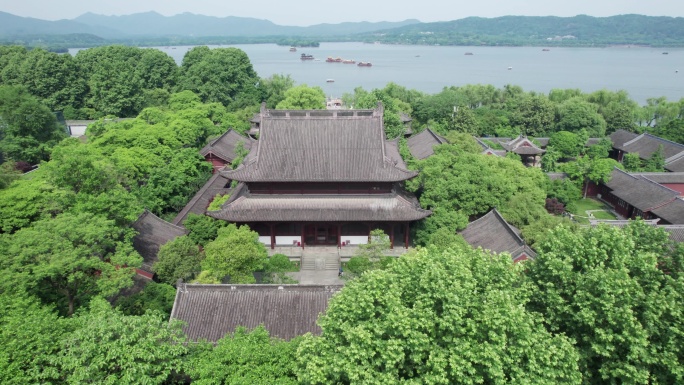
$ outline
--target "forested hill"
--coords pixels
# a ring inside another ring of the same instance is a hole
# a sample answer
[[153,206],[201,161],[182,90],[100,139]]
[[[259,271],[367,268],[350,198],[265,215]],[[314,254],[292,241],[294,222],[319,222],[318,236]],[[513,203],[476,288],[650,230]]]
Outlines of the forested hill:
[[571,46],[616,45],[684,46],[684,18],[660,17],[637,15],[622,15],[607,17],[593,17],[585,15],[570,17],[546,16],[542,17],[522,16],[507,16],[495,18],[471,17],[454,21],[416,24],[378,32],[364,34],[364,40],[398,44],[481,45],[554,45]]

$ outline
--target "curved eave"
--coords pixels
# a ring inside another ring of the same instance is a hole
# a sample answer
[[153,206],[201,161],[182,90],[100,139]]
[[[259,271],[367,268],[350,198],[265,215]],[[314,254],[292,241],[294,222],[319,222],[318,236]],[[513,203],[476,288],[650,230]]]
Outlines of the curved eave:
[[404,222],[420,220],[430,215],[431,211],[422,209],[397,194],[387,195],[349,195],[345,196],[335,195],[251,195],[242,196],[226,204],[221,210],[206,213],[212,217],[232,222],[347,222],[370,221]]

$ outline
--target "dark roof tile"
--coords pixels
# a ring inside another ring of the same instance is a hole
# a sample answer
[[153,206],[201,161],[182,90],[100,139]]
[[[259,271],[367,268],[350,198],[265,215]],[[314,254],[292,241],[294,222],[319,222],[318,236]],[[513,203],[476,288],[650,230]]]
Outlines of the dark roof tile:
[[316,322],[320,314],[324,313],[332,296],[340,290],[342,286],[298,285],[192,285],[181,284],[178,288],[170,319],[178,319],[186,323],[183,329],[190,340],[196,341],[203,339],[214,343],[240,326],[252,329],[263,324],[271,336],[287,340],[309,333],[319,335],[321,331]]

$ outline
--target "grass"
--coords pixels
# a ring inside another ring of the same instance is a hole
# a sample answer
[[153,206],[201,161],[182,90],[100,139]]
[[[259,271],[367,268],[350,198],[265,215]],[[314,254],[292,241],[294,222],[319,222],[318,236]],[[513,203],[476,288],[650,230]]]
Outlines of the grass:
[[599,201],[593,199],[587,198],[589,199],[582,199],[576,202],[574,209],[570,212],[575,215],[576,215],[575,219],[582,224],[588,224],[589,222],[586,211],[589,210],[601,210],[592,212],[594,219],[613,220],[617,218],[610,212],[610,208],[603,203]]

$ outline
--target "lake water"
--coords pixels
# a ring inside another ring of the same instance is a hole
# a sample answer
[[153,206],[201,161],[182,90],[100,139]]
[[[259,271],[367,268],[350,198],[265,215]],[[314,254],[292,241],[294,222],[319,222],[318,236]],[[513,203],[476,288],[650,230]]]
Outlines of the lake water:
[[[266,44],[234,45],[246,52],[260,77],[268,77],[274,74],[289,74],[297,83],[322,87],[328,96],[338,97],[359,87],[369,90],[383,87],[390,82],[428,93],[436,93],[446,86],[459,86],[467,84],[490,84],[499,87],[509,84],[518,85],[527,91],[536,91],[545,93],[554,88],[578,88],[586,92],[603,89],[614,90],[626,90],[633,99],[644,105],[647,98],[663,96],[674,102],[684,97],[684,48],[611,47],[607,48],[550,48],[546,52],[540,47],[464,47],[442,46],[411,46],[351,43],[321,43],[320,48],[298,48],[298,52],[289,52],[288,47]],[[180,64],[189,47],[156,47],[171,56]],[[359,67],[355,65],[324,62],[329,56],[373,63],[371,67]],[[300,53],[312,54],[317,61],[300,61]]]

